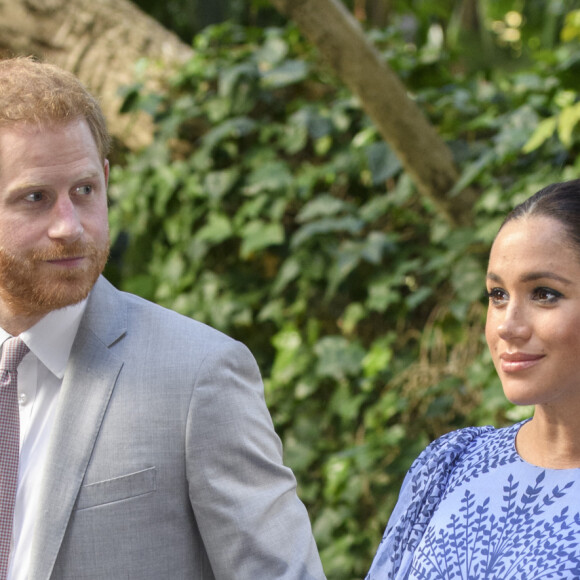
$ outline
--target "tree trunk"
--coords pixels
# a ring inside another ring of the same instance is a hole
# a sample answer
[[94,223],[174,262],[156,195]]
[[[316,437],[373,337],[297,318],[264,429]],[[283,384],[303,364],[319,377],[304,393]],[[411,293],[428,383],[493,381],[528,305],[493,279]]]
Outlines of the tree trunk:
[[[149,87],[154,87],[168,72],[191,56],[193,50],[127,0],[8,0],[0,3],[0,57],[19,55],[32,55],[57,65],[76,74],[92,93],[99,97],[113,136],[131,149],[138,149],[151,141],[153,128],[151,120],[147,115],[121,115],[119,111],[121,99],[118,93],[119,88],[141,80]],[[146,74],[137,72],[137,64],[143,57],[151,62]]]
[[[359,21],[366,22],[371,26],[379,28],[388,26],[391,8],[390,4],[391,0],[356,0],[354,15]],[[358,8],[358,14],[356,9],[356,8]]]
[[369,41],[357,21],[338,0],[271,0],[272,4],[281,12],[296,22],[301,31],[316,47],[337,73],[341,79],[359,98],[364,109],[373,120],[385,141],[391,146],[418,188],[452,224],[469,224],[475,194],[471,191],[465,191],[451,200],[448,194],[460,177],[449,149],[415,103],[408,95],[400,80]]

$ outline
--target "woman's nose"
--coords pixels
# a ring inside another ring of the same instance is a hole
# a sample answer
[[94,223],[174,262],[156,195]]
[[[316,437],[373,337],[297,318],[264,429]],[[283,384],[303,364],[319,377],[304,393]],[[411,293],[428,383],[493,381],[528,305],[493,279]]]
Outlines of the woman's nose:
[[515,304],[509,304],[503,312],[503,316],[499,321],[497,328],[498,335],[504,340],[525,339],[529,338],[531,329],[530,325],[525,312],[525,309],[519,305]]

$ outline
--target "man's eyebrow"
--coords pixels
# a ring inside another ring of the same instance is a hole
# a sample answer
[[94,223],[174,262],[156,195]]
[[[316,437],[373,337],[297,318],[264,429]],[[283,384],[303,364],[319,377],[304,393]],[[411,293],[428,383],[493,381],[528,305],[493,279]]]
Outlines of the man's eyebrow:
[[[30,189],[42,189],[48,186],[48,181],[31,177],[33,178],[25,178],[16,184],[10,189],[14,191],[20,191]],[[75,183],[79,183],[88,180],[92,180],[99,177],[100,173],[98,170],[88,170],[85,172],[81,172],[74,180]]]
[[90,170],[79,174],[79,180],[95,178],[95,177],[99,177],[101,175],[101,171],[97,170]]
[[[574,283],[568,279],[553,272],[549,271],[538,271],[536,272],[530,272],[525,274],[520,277],[520,281],[525,283],[527,282],[531,282],[543,279],[549,279],[557,281],[569,285]],[[501,277],[496,274],[492,272],[488,272],[486,276],[488,280],[496,282],[501,283],[502,281]]]

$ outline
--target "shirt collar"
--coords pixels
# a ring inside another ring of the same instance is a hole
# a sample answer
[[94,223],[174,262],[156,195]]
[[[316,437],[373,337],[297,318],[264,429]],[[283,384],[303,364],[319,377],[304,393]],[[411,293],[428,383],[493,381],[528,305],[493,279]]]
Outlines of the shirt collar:
[[[33,326],[19,335],[20,337],[41,362],[59,379],[63,378],[75,337],[87,303],[86,299],[80,303],[50,312]],[[0,344],[11,336],[5,330],[0,328]]]

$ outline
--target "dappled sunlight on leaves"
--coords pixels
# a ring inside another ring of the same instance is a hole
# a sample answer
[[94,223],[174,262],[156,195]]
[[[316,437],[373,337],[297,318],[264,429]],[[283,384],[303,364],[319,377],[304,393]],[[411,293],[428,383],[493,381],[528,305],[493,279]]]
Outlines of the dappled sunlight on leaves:
[[519,74],[452,74],[450,57],[443,48],[423,59],[420,48],[410,52],[393,31],[377,36],[393,67],[413,85],[413,96],[453,149],[462,176],[450,196],[459,196],[467,185],[479,191],[470,228],[451,228],[420,193],[356,101],[325,68],[294,28],[249,31],[223,24],[197,36],[194,57],[177,73],[167,94],[151,96],[132,91],[127,107],[145,106],[155,117],[158,137],[151,146],[111,171],[111,233],[125,249],[117,265],[118,285],[214,326],[247,344],[259,362],[275,426],[284,443],[286,462],[296,471],[300,496],[306,502],[329,580],[363,577],[399,491],[401,479],[414,457],[434,436],[468,424],[504,424],[520,416],[505,400],[484,343],[484,280],[489,247],[506,211],[547,183],[577,176],[580,169],[576,66],[569,51],[544,54]]

